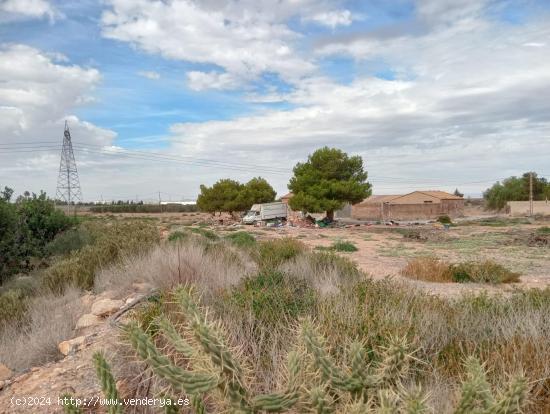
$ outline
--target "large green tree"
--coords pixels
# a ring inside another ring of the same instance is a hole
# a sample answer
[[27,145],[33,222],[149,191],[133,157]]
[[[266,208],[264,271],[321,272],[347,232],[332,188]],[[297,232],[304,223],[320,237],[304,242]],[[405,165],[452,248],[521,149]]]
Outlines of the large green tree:
[[334,211],[340,209],[347,203],[355,204],[363,200],[371,194],[371,184],[366,181],[368,176],[363,166],[363,159],[359,156],[349,156],[340,149],[324,147],[309,155],[307,162],[297,164],[293,169],[294,175],[291,179],[288,187],[294,194],[289,202],[292,209],[316,213],[324,211],[331,220],[334,216]]
[[245,184],[242,184],[237,181],[229,179],[222,179],[218,181],[211,187],[200,185],[201,192],[198,197],[197,202],[198,208],[202,211],[213,213],[218,212],[227,212],[231,213],[235,212],[248,210],[254,204],[270,202],[274,201],[276,193],[270,184],[260,176],[252,179]]
[[[519,177],[513,176],[505,179],[501,182],[497,182],[483,193],[483,196],[489,209],[499,210],[503,209],[508,201],[524,201],[529,200],[530,184],[530,173],[528,172]],[[550,183],[543,177],[539,177],[537,173],[533,172],[533,200],[543,200],[550,197]]]
[[239,196],[240,198],[240,203],[244,208],[244,210],[248,210],[253,204],[257,204],[273,202],[275,200],[276,192],[270,184],[264,178],[258,177],[253,178],[244,185]]
[[244,209],[242,205],[242,200],[240,200],[240,195],[243,190],[243,185],[234,180],[228,179],[221,179],[215,183],[211,188],[204,185],[200,185],[201,192],[197,199],[197,205],[201,211],[213,213],[218,212],[227,212],[232,213],[236,211],[240,211]]

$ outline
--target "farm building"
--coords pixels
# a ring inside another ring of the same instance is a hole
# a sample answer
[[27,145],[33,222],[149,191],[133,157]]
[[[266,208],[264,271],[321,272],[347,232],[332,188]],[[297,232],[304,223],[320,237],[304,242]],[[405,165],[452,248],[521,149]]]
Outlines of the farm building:
[[360,220],[381,221],[395,220],[400,221],[423,220],[435,219],[442,215],[447,215],[451,217],[455,217],[462,216],[464,212],[464,199],[449,193],[441,191],[415,191],[404,195],[374,195],[357,204],[353,205],[351,214],[352,218]]

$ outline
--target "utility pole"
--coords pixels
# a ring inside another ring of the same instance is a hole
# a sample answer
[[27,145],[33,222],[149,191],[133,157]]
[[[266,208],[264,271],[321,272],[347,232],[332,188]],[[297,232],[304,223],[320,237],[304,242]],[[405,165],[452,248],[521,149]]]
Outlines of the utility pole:
[[57,182],[56,197],[62,200],[67,204],[69,213],[72,202],[75,203],[74,212],[76,216],[76,210],[77,202],[82,201],[82,194],[78,174],[72,143],[71,137],[67,121],[65,121],[64,135],[60,162],[59,173]]
[[530,200],[529,211],[531,217],[533,214],[533,174],[531,171],[529,175],[530,179],[529,186],[530,187],[529,194],[529,202]]
[[160,190],[158,193],[159,205],[160,212],[162,213],[161,195],[161,194]]

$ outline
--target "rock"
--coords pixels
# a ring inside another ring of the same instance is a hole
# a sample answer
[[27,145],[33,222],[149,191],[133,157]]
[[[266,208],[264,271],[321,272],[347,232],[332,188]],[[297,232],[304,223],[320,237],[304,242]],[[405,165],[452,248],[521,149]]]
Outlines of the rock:
[[86,336],[81,336],[70,340],[64,341],[58,344],[58,348],[61,353],[66,356],[73,354],[84,347],[86,343]]
[[117,295],[115,291],[111,290],[107,290],[101,293],[100,293],[98,297],[102,299],[113,299]]
[[13,374],[12,370],[3,364],[0,364],[0,381],[4,381],[9,379]]
[[82,304],[87,308],[91,306],[95,299],[95,297],[94,295],[90,293],[86,293],[85,295],[81,296],[80,301],[81,299]]
[[141,295],[134,295],[136,296],[132,296],[128,297],[125,301],[125,304],[128,305],[135,301],[137,299],[141,297]]
[[104,317],[112,314],[119,310],[124,304],[121,300],[105,299],[100,299],[93,303],[91,310],[91,313],[94,315]]
[[80,329],[98,325],[102,323],[102,320],[97,316],[93,314],[86,314],[81,316],[78,320],[76,324],[76,329]]
[[135,290],[139,292],[148,292],[152,290],[153,288],[154,287],[150,284],[145,282],[141,283],[133,283],[133,285],[132,285]]

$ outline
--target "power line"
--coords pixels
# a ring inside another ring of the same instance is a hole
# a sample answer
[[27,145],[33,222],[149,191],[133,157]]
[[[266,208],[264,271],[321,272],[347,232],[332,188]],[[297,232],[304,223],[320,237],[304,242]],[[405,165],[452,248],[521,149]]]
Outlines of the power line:
[[[132,150],[115,147],[106,147],[101,145],[89,144],[84,145],[74,142],[73,144],[81,150],[101,152],[107,154],[113,153],[118,154],[122,153],[139,156],[160,158],[192,162],[196,164],[200,164],[224,167],[255,168],[259,168],[266,171],[283,172],[287,173],[286,169],[275,167],[267,167],[263,165],[244,163],[237,163],[187,156],[181,156],[155,152],[148,151]],[[40,141],[35,143],[22,143],[0,144],[0,150],[14,150],[13,152],[19,151],[19,149],[45,149],[43,150],[59,148],[56,146],[48,145],[52,141]]]

